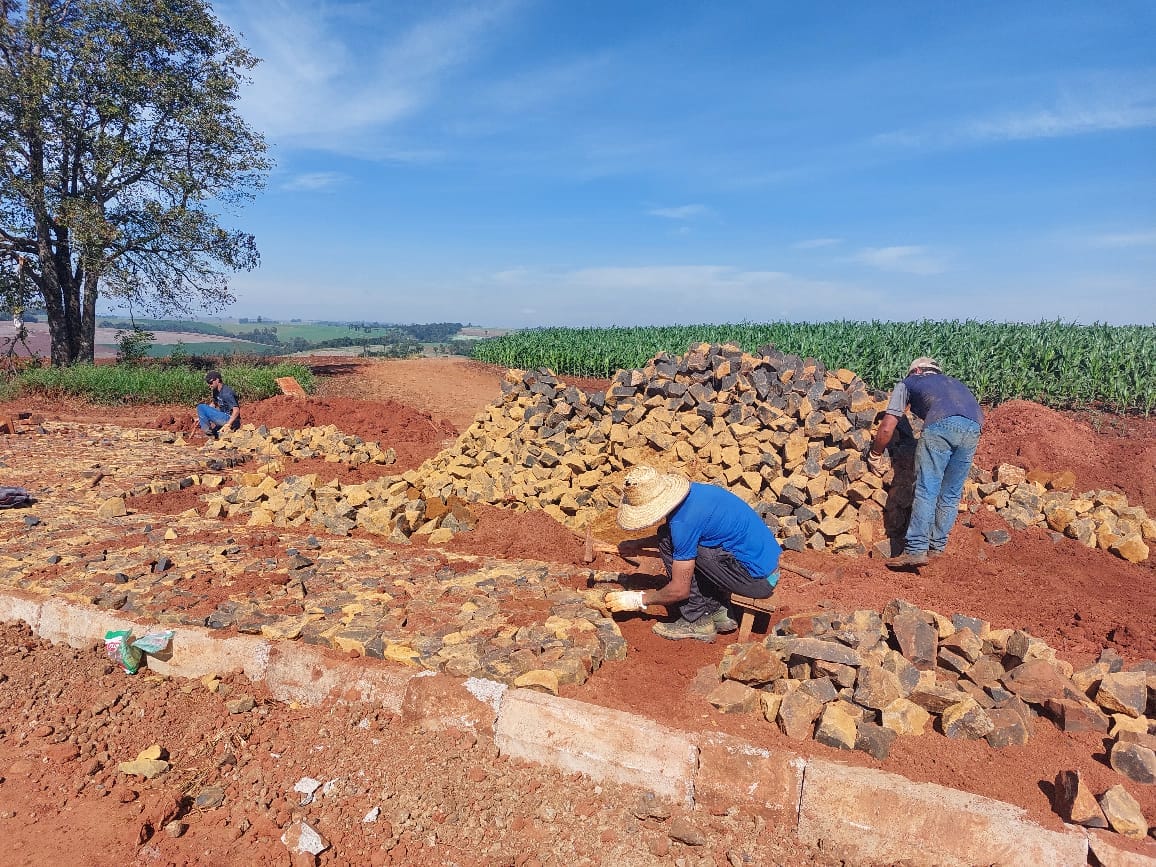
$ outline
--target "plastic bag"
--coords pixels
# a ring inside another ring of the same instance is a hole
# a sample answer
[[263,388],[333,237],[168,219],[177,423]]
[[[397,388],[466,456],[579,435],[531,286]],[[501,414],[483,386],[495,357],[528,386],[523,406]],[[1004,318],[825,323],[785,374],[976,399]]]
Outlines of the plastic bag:
[[138,671],[144,654],[149,653],[154,654],[165,648],[175,633],[171,630],[148,633],[135,641],[131,641],[131,630],[108,631],[104,639],[106,654],[113,662],[119,663],[128,674],[132,675]]

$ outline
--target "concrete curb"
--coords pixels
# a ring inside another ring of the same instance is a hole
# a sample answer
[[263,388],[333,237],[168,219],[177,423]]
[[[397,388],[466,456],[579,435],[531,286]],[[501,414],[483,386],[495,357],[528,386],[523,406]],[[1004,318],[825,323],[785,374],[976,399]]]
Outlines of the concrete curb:
[[[148,666],[159,673],[190,677],[237,672],[262,683],[280,700],[313,705],[329,700],[374,702],[416,724],[432,728],[452,726],[491,732],[502,754],[649,790],[675,801],[719,810],[740,803],[809,843],[835,847],[866,863],[897,862],[944,865],[1042,863],[1078,867],[1089,862],[1088,834],[1075,827],[1053,832],[1022,818],[1022,808],[938,785],[913,782],[899,775],[764,749],[727,735],[678,732],[641,716],[525,689],[508,690],[496,683],[491,691],[446,675],[410,672],[374,659],[343,659],[308,645],[243,636],[216,638],[208,629],[178,626],[167,658],[148,657]],[[41,638],[79,648],[99,643],[108,629],[130,629],[136,624],[108,612],[55,599],[0,590],[0,621],[23,621]],[[1106,839],[1099,848],[1112,851]]]
[[520,688],[507,694],[501,704],[495,726],[495,743],[503,754],[557,767],[567,772],[580,772],[596,779],[611,778],[621,783],[648,789],[661,797],[693,804],[698,749],[689,736],[635,715]]

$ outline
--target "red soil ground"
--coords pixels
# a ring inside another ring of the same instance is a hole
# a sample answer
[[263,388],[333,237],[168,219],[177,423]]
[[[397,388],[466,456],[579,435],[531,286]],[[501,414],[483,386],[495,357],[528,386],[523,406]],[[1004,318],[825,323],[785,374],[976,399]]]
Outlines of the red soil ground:
[[[1155,561],[1135,565],[1039,530],[1015,533],[1010,544],[995,548],[984,541],[981,531],[1003,525],[996,515],[982,511],[956,525],[947,555],[919,574],[891,573],[876,559],[851,559],[811,552],[786,556],[787,571],[775,595],[781,615],[819,609],[879,608],[896,596],[948,615],[958,612],[987,619],[996,627],[1023,628],[1046,641],[1077,668],[1090,663],[1103,648],[1113,648],[1129,662],[1156,658]],[[880,764],[860,753],[837,753],[819,745],[790,742],[759,718],[720,715],[702,699],[703,673],[718,664],[726,643],[667,642],[651,634],[654,615],[625,618],[621,624],[630,648],[627,662],[604,666],[586,685],[565,694],[642,714],[682,729],[722,729],[769,747],[883,768],[917,780],[939,783],[1021,805],[1031,818],[1051,828],[1061,826],[1048,801],[1057,772],[1077,768],[1096,795],[1124,780],[1106,764],[1104,736],[1062,733],[1041,719],[1028,746],[993,750],[984,742],[950,741],[937,734],[898,739],[887,762]],[[324,383],[320,397],[297,403],[282,397],[243,407],[244,420],[268,424],[329,424],[398,449],[398,472],[434,453],[498,394],[501,371],[457,359],[377,363],[323,362],[334,377]],[[1059,413],[1029,402],[1015,401],[990,409],[976,463],[990,468],[1004,461],[1045,470],[1074,470],[1079,490],[1112,487],[1156,514],[1156,420]],[[578,564],[582,562],[583,540],[543,515],[482,506],[476,530],[456,537],[449,547],[459,551]],[[189,408],[134,408],[113,411],[33,402],[29,407],[50,417],[99,418],[144,426],[180,426],[191,419]],[[608,555],[599,555],[595,568],[621,571],[622,582],[657,583],[660,565],[644,559],[635,567]],[[1156,787],[1125,783],[1150,821],[1156,820]],[[807,581],[788,571],[791,563],[824,573],[823,580]],[[613,515],[596,522],[599,538],[614,541]],[[1150,840],[1141,850],[1152,856],[1156,847]],[[606,382],[584,381],[583,387],[605,387]]]

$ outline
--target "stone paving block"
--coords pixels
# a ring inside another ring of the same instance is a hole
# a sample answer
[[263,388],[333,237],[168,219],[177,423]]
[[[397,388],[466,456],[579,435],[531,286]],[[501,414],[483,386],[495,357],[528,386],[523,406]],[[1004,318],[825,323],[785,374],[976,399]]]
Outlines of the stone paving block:
[[696,804],[709,812],[722,815],[729,806],[742,805],[761,813],[772,823],[792,827],[796,821],[805,760],[791,753],[772,751],[754,746],[733,736],[720,733],[708,733],[698,739],[699,765],[694,787]]
[[692,799],[698,748],[688,736],[636,715],[519,688],[508,693],[501,706],[495,731],[495,742],[503,754],[552,766],[567,772],[580,772],[596,780],[605,779],[650,790],[656,795],[689,804]]
[[311,646],[278,642],[270,645],[265,682],[274,698],[306,705],[317,705],[328,699],[347,701],[379,703],[391,713],[400,714],[407,686],[412,674],[387,663],[367,658],[352,661]]
[[38,636],[54,643],[65,643],[74,648],[83,649],[102,643],[106,632],[116,630],[133,630],[138,637],[148,630],[139,626],[129,619],[113,614],[107,610],[93,607],[84,607],[58,599],[46,599],[41,606],[39,623],[37,629]]
[[1024,811],[1012,805],[933,784],[917,783],[897,775],[812,759],[807,765],[801,798],[798,833],[801,840],[814,845],[833,846],[852,857],[871,863],[906,861],[914,864],[959,865],[1011,865],[1040,864],[1079,867],[1086,865],[1088,844],[1084,833],[1074,830],[1062,832],[1050,831],[1021,818]]
[[[272,643],[266,640],[248,636],[217,638],[201,628],[176,628],[168,650],[157,655],[147,657],[147,664],[150,669],[166,676],[199,677],[209,674],[222,674],[240,672],[253,681],[265,680]],[[139,627],[136,634],[143,634]]]
[[43,598],[8,591],[0,593],[0,622],[22,622],[30,626],[34,633],[38,633]]
[[1156,858],[1132,850],[1125,847],[1137,845],[1133,843],[1129,844],[1123,837],[1105,831],[1089,830],[1087,834],[1090,848],[1101,867],[1156,867]]
[[[462,679],[424,672],[419,676],[410,678],[407,683],[401,709],[402,719],[408,723],[418,725],[428,730],[463,729],[492,735],[497,715],[496,707],[475,695],[479,684],[470,684],[476,688],[471,690]],[[505,685],[492,681],[486,681],[494,689],[506,690]]]

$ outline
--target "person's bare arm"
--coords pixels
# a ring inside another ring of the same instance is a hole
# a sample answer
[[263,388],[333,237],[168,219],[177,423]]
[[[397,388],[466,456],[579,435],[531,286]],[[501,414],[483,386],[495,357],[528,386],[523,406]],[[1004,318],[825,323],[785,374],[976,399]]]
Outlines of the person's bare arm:
[[231,411],[230,416],[228,420],[223,427],[230,428],[235,422],[238,419],[240,410],[239,411],[239,406],[235,406]]
[[891,440],[898,424],[899,417],[889,413],[884,415],[883,419],[880,421],[878,429],[874,437],[870,448],[872,453],[877,456],[881,456]]
[[695,564],[695,560],[677,560],[672,563],[671,580],[661,588],[643,591],[643,600],[646,605],[662,605],[667,606],[683,601],[689,597]]

